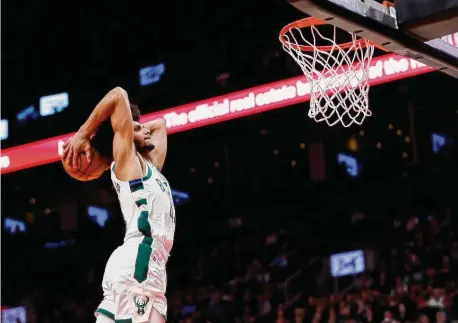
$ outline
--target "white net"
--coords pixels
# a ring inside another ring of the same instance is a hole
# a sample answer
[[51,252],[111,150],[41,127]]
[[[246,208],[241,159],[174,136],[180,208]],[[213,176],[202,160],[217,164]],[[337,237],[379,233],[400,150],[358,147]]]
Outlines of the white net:
[[[310,106],[308,116],[318,122],[326,121],[330,127],[340,122],[344,127],[348,127],[355,123],[360,125],[366,117],[372,114],[368,106],[369,78],[369,68],[374,50],[373,44],[364,39],[358,39],[355,35],[348,33],[351,38],[350,46],[339,46],[336,42],[337,27],[333,27],[333,34],[332,39],[323,35],[317,27],[313,25],[309,27],[310,33],[306,39],[301,28],[293,27],[289,28],[282,36],[283,47],[286,52],[293,57],[300,66],[310,84],[311,95]],[[304,46],[312,46],[314,51],[304,51]]]

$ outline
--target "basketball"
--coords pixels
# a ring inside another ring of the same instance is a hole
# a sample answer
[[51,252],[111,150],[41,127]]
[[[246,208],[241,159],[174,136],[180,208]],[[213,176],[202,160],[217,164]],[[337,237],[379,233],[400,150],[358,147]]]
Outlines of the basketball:
[[87,161],[86,153],[81,151],[79,158],[79,167],[77,168],[70,167],[62,160],[63,167],[68,174],[73,178],[80,181],[90,181],[99,178],[105,171],[109,166],[109,161],[93,148],[92,148],[92,158],[91,163]]

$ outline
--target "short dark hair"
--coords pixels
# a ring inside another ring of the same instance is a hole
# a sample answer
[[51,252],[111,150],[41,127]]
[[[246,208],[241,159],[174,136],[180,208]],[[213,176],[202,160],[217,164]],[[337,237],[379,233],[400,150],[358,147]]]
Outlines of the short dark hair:
[[137,105],[130,103],[130,107],[132,115],[134,121],[139,122],[140,116],[140,110],[138,106],[139,105]]
[[[105,120],[97,129],[95,135],[90,139],[92,147],[96,149],[100,154],[106,158],[111,160],[113,157],[113,143],[114,133],[111,126],[110,120]],[[132,115],[134,121],[138,122],[140,118],[140,110],[138,106],[134,104],[130,103],[130,107]]]

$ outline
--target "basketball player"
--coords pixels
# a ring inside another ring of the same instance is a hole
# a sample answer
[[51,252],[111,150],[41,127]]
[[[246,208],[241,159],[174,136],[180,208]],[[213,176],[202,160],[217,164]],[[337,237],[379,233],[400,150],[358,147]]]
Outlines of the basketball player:
[[170,188],[168,182],[160,172],[164,164],[167,147],[167,135],[164,120],[160,119],[144,124],[139,123],[139,111],[136,106],[130,105],[127,94],[123,89],[117,87],[109,92],[97,105],[87,120],[73,137],[64,145],[63,160],[71,167],[78,167],[80,157],[82,152],[86,153],[89,162],[92,157],[90,137],[105,120],[110,120],[114,135],[111,143],[112,153],[111,178],[119,199],[122,212],[126,225],[126,233],[123,244],[113,252],[107,263],[102,283],[104,298],[95,313],[97,323],[130,322],[146,322],[150,323],[165,322],[167,307],[165,295],[166,285],[166,273],[165,266],[172,247],[175,227],[175,212]]

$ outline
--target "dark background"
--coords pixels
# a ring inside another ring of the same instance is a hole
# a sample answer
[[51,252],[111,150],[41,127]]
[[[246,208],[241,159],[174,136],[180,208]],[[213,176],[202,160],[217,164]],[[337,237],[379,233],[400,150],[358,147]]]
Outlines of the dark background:
[[[415,240],[403,230],[412,216],[420,218],[425,237],[430,235],[427,218],[432,215],[440,223],[452,219],[447,228],[456,227],[457,205],[456,173],[457,109],[456,98],[457,80],[437,72],[372,88],[370,99],[373,115],[362,126],[346,129],[311,123],[306,114],[308,103],[169,136],[169,150],[164,172],[172,187],[190,193],[191,200],[178,207],[176,240],[169,266],[169,296],[200,295],[199,288],[212,287],[214,292],[230,294],[226,283],[258,258],[266,272],[273,256],[287,252],[290,257],[290,271],[301,269],[305,274],[298,287],[301,302],[270,302],[286,304],[290,311],[304,307],[314,314],[315,304],[306,300],[310,296],[328,297],[332,290],[317,287],[315,278],[320,269],[306,266],[309,260],[354,248],[373,249],[381,254]],[[10,138],[1,142],[4,148],[76,130],[104,94],[115,86],[122,86],[146,113],[301,74],[298,66],[281,51],[277,31],[285,24],[302,16],[282,0],[263,1],[194,2],[104,2],[6,1],[2,9],[2,119],[10,119]],[[98,181],[87,183],[75,182],[66,175],[60,164],[56,163],[2,176],[2,215],[24,221],[28,232],[18,235],[2,234],[2,304],[10,306],[25,304],[36,322],[93,322],[92,313],[101,298],[100,284],[105,263],[113,249],[121,243],[124,232],[123,222],[108,173]],[[70,105],[62,113],[29,121],[22,125],[15,123],[16,114],[30,104],[37,106],[40,96],[69,91]],[[309,147],[316,142],[323,145],[326,176],[324,181],[312,181]],[[167,69],[160,83],[145,87],[139,87],[138,72],[141,67],[164,62]],[[111,211],[106,229],[100,229],[87,218],[87,205],[98,205]],[[361,170],[360,177],[350,178],[335,157],[338,152],[357,157]],[[263,247],[264,237],[282,232],[288,237],[272,254]],[[432,153],[431,133],[440,133],[450,139],[439,154]],[[75,238],[74,245],[57,249],[44,249],[44,243]],[[456,235],[447,232],[440,252],[448,251]],[[353,216],[357,210],[365,215],[365,220],[355,224]],[[205,318],[209,300],[205,298],[199,308]],[[422,290],[426,298],[434,284],[426,282]],[[350,150],[348,142],[352,138],[358,142],[357,150]],[[230,225],[230,219],[241,219],[241,229]],[[254,299],[262,294],[258,287],[250,290]],[[224,72],[230,77],[224,82],[216,81]],[[184,318],[170,313],[173,322]],[[240,300],[240,289],[231,296]],[[383,317],[382,305],[377,315]]]

